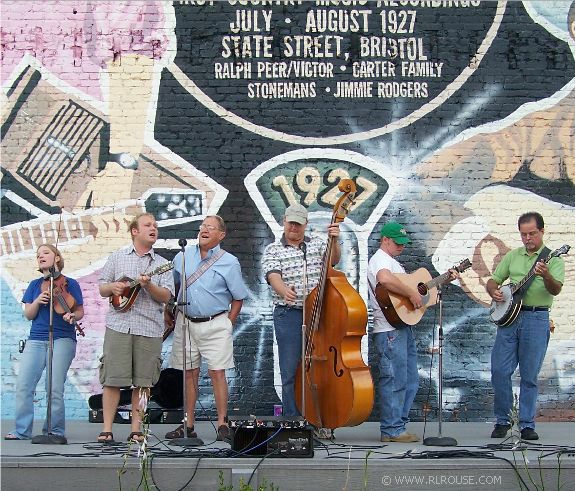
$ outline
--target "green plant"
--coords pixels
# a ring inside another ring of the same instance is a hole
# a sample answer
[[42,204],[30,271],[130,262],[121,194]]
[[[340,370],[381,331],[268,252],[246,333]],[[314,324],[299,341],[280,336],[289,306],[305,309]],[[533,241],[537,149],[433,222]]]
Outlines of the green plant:
[[370,455],[372,452],[370,449],[367,453],[366,451],[364,470],[364,489],[367,490],[368,488],[368,459]]
[[149,418],[147,412],[147,408],[150,392],[149,388],[139,388],[139,403],[137,408],[132,408],[132,412],[137,411],[142,422],[142,432],[144,436],[142,443],[135,443],[131,441],[128,444],[128,448],[123,455],[123,466],[118,470],[119,490],[122,491],[122,477],[127,471],[127,463],[133,444],[138,446],[137,457],[140,461],[140,466],[141,478],[137,488],[143,487],[145,491],[150,491],[150,478],[149,474],[153,457],[148,451],[147,447],[150,428]]
[[[523,461],[523,467],[529,481],[537,491],[545,491],[545,486],[543,474],[542,460],[544,456],[542,451],[538,457],[539,482],[535,482],[535,480],[531,474],[529,467],[530,462],[526,453],[527,448],[523,443],[521,439],[521,432],[519,422],[519,405],[518,396],[514,393],[514,400],[512,408],[510,412],[511,436],[513,440],[513,445],[512,449],[513,454],[514,468],[519,484],[519,489],[529,491],[529,487],[519,473],[517,466],[516,452],[520,450]],[[557,490],[559,491],[562,487],[560,483],[561,469],[561,451],[557,455]]]
[[[244,482],[243,478],[240,478],[239,487],[238,491],[275,491],[279,491],[279,487],[276,487],[273,483],[269,483],[269,490],[268,489],[268,484],[265,478],[263,479],[261,484],[257,488],[256,490],[249,484]],[[223,472],[221,469],[219,472],[219,484],[218,491],[233,491],[233,485],[226,485],[224,481]]]
[[218,491],[231,491],[233,490],[233,486],[231,485],[225,485],[223,476],[223,472],[221,469],[219,472],[219,486]]

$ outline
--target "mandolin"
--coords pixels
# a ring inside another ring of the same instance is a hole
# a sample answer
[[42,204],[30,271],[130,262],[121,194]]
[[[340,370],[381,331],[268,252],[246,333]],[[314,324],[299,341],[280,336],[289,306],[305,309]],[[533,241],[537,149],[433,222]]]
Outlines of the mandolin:
[[[128,277],[123,277],[116,281],[129,282],[122,293],[123,294],[110,296],[109,302],[115,310],[121,312],[126,312],[131,308],[137,297],[141,289],[141,285],[139,280],[134,280]],[[174,264],[172,262],[169,262],[144,275],[151,277],[155,275],[162,274],[174,268]]]

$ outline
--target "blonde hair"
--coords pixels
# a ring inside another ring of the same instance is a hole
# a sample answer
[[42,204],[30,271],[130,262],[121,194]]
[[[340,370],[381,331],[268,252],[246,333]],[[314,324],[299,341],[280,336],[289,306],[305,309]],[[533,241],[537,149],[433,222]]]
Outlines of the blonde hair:
[[45,247],[49,249],[53,254],[59,258],[59,260],[55,261],[58,267],[58,270],[61,271],[64,269],[64,259],[61,253],[60,252],[54,245],[46,243],[42,243],[37,249],[37,254],[41,247]]
[[128,232],[132,238],[133,241],[133,237],[131,233],[133,228],[134,229],[139,230],[139,219],[142,217],[147,216],[152,217],[155,221],[155,216],[151,213],[147,212],[143,212],[138,214],[132,219],[128,225]]

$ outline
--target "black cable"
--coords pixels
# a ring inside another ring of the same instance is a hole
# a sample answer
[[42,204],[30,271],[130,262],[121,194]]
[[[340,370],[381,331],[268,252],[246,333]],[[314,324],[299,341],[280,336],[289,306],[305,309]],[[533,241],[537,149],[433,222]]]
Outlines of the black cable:
[[256,471],[264,460],[268,457],[274,454],[279,452],[279,449],[274,450],[274,451],[267,454],[263,456],[253,470],[247,483],[247,486],[249,486],[253,477],[254,476]]

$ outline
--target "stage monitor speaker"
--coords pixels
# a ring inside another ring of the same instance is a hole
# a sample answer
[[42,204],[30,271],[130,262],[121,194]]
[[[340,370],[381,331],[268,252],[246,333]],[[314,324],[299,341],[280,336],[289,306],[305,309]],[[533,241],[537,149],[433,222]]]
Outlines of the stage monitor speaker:
[[269,417],[236,416],[227,418],[232,434],[231,448],[239,454],[234,457],[256,457],[265,456],[269,458],[310,458],[314,457],[313,442],[313,429],[304,418],[291,418],[271,416]]

